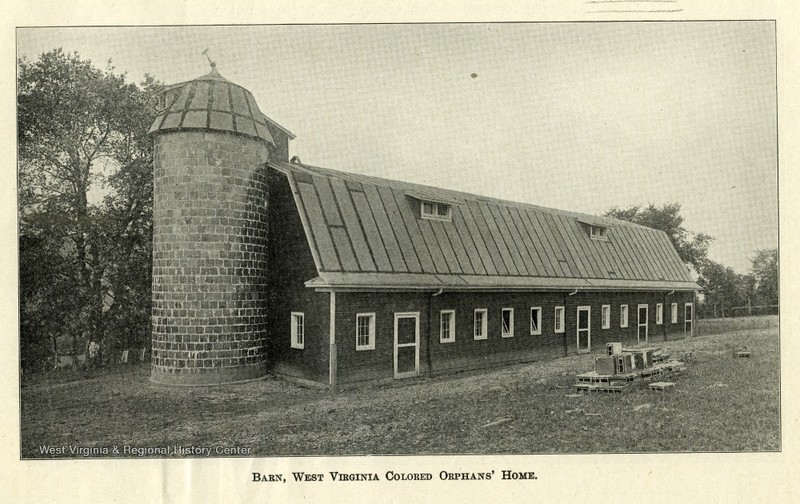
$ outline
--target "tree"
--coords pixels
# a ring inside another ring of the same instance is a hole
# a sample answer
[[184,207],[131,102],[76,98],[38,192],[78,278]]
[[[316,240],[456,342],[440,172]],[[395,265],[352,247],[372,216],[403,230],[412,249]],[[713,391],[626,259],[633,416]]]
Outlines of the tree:
[[672,242],[681,258],[684,262],[693,266],[696,271],[701,272],[707,259],[708,248],[713,240],[711,236],[704,233],[693,233],[683,228],[683,219],[680,214],[681,207],[679,203],[665,203],[660,208],[651,203],[644,209],[639,205],[634,205],[624,209],[613,207],[606,212],[605,216],[631,222],[664,231]]
[[[135,299],[134,310],[139,310],[142,296],[149,303],[150,248],[152,230],[152,149],[146,131],[155,114],[147,105],[148,89],[158,84],[150,77],[141,87],[125,82],[125,75],[116,75],[110,63],[101,71],[77,54],[58,49],[41,55],[36,61],[18,60],[18,108],[20,251],[21,275],[26,275],[32,287],[22,290],[21,334],[24,344],[40,340],[42,326],[57,327],[61,317],[69,314],[74,322],[60,328],[71,332],[73,352],[77,352],[79,336],[101,342],[104,338],[108,323],[130,308],[117,302],[124,297],[126,304]],[[56,291],[69,289],[69,303],[58,305]],[[92,196],[101,191],[107,192],[100,204],[91,203]],[[64,282],[47,283],[55,275]],[[49,261],[46,269],[40,261]]]
[[737,274],[733,269],[710,260],[706,260],[697,283],[703,288],[704,303],[712,313],[723,317],[727,314],[731,314],[731,308],[743,306],[747,303],[747,291],[749,283],[749,276]]
[[754,290],[757,304],[770,305],[777,305],[779,298],[778,254],[777,249],[763,249],[757,251],[751,261],[751,273],[755,280],[755,285]]

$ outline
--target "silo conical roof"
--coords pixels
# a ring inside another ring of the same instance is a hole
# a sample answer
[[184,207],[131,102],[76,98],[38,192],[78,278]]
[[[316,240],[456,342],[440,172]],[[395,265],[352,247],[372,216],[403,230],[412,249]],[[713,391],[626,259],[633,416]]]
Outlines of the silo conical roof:
[[275,144],[265,122],[265,116],[260,110],[254,97],[248,90],[222,77],[212,63],[212,70],[207,74],[192,80],[166,87],[158,93],[159,113],[149,129],[149,134],[181,130],[206,130],[219,131],[259,138],[269,143]]

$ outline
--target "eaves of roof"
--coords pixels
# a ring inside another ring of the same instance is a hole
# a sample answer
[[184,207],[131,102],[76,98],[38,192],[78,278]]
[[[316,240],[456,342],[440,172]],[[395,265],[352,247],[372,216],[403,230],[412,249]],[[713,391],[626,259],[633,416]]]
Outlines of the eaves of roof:
[[688,291],[703,290],[698,284],[691,282],[605,279],[560,278],[466,275],[451,275],[392,273],[353,273],[323,272],[317,277],[304,283],[308,287],[320,290],[416,291],[437,291],[441,289],[447,291],[571,291],[576,289],[580,291],[652,291],[656,290],[671,291]]

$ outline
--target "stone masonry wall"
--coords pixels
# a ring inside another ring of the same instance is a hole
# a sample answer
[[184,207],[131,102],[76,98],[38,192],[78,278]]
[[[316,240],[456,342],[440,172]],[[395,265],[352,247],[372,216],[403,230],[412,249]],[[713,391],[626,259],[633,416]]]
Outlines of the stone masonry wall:
[[266,372],[265,342],[267,326],[267,213],[268,193],[266,165],[268,153],[266,145],[257,139],[216,132],[185,131],[161,134],[155,137],[154,183],[153,301],[152,310],[153,338],[151,382],[179,385],[202,385],[235,382],[260,377]]

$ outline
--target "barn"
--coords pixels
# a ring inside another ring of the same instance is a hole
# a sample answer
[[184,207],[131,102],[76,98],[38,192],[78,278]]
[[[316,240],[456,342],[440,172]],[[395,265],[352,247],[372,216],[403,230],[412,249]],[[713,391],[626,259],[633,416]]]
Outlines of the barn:
[[590,352],[610,341],[644,344],[691,336],[696,285],[664,232],[622,221],[307,165],[288,155],[293,134],[263,114],[248,90],[223,78],[212,65],[211,74],[166,88],[159,98],[159,114],[150,130],[155,140],[152,382],[180,385],[203,385],[244,381],[272,374],[328,386],[427,376]]

